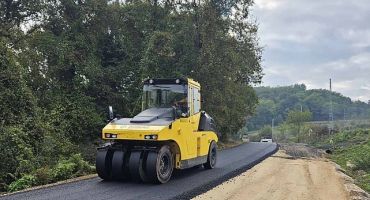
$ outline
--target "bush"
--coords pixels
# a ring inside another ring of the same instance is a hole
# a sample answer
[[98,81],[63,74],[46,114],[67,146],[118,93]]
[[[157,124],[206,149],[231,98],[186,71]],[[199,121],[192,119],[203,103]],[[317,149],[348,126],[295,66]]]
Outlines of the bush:
[[362,146],[362,148],[358,148],[354,155],[353,161],[355,165],[355,169],[358,170],[363,170],[369,172],[370,172],[370,142],[368,142],[368,144]]
[[268,125],[264,126],[259,132],[259,135],[261,139],[264,138],[272,138],[272,130],[271,126],[267,126]]
[[60,160],[53,170],[53,179],[54,181],[58,181],[76,177],[78,176],[85,175],[94,171],[94,167],[90,166],[88,162],[84,161],[81,155],[82,154],[73,154],[68,160],[64,159]]
[[94,171],[95,169],[94,167],[90,166],[88,162],[84,160],[83,159],[81,155],[82,154],[74,154],[69,160],[69,162],[76,164],[76,176],[85,175]]
[[368,192],[370,192],[370,174],[366,174],[366,175],[359,176],[356,182],[357,183],[364,189]]
[[23,174],[27,174],[33,170],[34,161],[34,157],[33,152],[31,146],[27,142],[27,133],[22,130],[22,127],[12,126],[0,127],[0,150],[1,154],[0,165],[0,190],[4,192],[5,186],[15,181],[13,180],[20,178]]
[[20,190],[31,187],[35,185],[36,185],[36,178],[34,176],[30,175],[24,175],[23,177],[11,183],[8,188],[8,191],[12,192]]
[[41,185],[63,180],[91,173],[95,171],[94,167],[89,165],[82,157],[81,154],[73,154],[70,158],[66,159],[61,159],[53,168],[45,167],[40,168],[28,174],[24,175],[19,179],[12,182],[8,187],[5,183],[2,187],[8,191],[11,192],[17,191],[37,185]]
[[35,163],[30,160],[20,160],[19,163],[19,165],[16,170],[16,174],[30,174],[33,170],[34,172],[35,164]]
[[36,184],[38,185],[42,185],[50,183],[52,180],[52,173],[48,167],[42,167],[44,168],[37,169],[34,173],[34,175],[36,179]]
[[72,178],[76,168],[76,164],[74,163],[69,162],[66,160],[62,160],[64,161],[59,162],[53,170],[53,179],[54,181],[58,181],[67,179]]

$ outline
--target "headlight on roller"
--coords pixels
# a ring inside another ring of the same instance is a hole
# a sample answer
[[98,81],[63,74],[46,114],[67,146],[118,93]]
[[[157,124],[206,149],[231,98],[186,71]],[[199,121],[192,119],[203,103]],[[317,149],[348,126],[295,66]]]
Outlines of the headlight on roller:
[[113,138],[113,139],[117,138],[117,134],[107,133],[105,133],[105,137],[108,138]]
[[145,135],[144,138],[146,140],[157,140],[158,136],[159,135],[152,134],[150,135]]

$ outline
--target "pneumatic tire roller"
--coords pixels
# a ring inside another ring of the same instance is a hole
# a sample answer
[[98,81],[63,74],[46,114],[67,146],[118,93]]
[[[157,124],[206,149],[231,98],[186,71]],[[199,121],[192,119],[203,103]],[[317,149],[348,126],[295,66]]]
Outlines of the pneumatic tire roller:
[[122,180],[129,179],[140,182],[159,183],[165,183],[169,181],[174,169],[185,169],[195,166],[202,165],[207,169],[211,169],[215,167],[217,159],[217,147],[218,137],[213,120],[208,114],[201,110],[200,84],[191,79],[149,79],[144,81],[142,112],[132,118],[115,118],[111,106],[110,109],[110,121],[103,129],[101,137],[109,142],[105,145],[98,148],[96,159],[96,169],[99,177],[105,180]]

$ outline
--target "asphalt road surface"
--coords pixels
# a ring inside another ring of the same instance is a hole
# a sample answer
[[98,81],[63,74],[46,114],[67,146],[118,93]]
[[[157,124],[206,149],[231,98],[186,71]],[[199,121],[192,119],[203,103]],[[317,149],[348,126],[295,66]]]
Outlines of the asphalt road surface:
[[274,143],[248,143],[229,149],[218,152],[218,158],[216,167],[211,170],[206,170],[202,168],[193,168],[174,172],[173,176],[169,182],[161,185],[136,183],[130,181],[124,182],[107,182],[103,181],[99,178],[95,178],[76,182],[59,185],[47,188],[41,189],[0,197],[0,200],[20,200],[24,199],[31,200],[47,200],[51,199],[56,200],[68,199],[79,200],[83,199],[92,200],[114,200],[118,199],[122,200],[133,199],[188,199],[200,194],[243,172],[252,167],[275,152],[278,146]]

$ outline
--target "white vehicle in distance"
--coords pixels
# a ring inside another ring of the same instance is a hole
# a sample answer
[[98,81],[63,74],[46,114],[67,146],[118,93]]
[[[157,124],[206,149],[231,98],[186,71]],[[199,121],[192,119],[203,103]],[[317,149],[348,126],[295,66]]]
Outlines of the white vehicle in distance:
[[273,142],[272,139],[261,139],[260,142],[271,143]]

